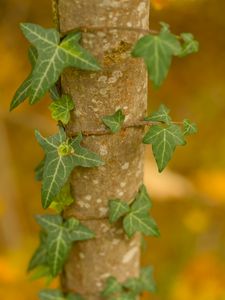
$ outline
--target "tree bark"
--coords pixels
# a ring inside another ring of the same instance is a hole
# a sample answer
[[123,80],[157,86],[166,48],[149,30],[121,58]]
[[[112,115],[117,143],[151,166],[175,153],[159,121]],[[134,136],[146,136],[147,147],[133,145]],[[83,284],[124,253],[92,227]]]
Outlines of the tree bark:
[[[96,73],[71,69],[66,70],[61,77],[62,91],[74,99],[76,107],[66,132],[71,136],[81,131],[93,131],[105,128],[101,121],[101,116],[113,114],[117,109],[121,108],[126,116],[125,123],[139,122],[145,116],[147,103],[147,74],[143,61],[131,58],[130,53],[132,46],[141,35],[140,31],[130,30],[134,28],[149,29],[149,0],[58,0],[57,8],[58,12],[59,28],[62,34],[80,28],[90,28],[82,34],[82,44],[101,62],[102,71]],[[115,276],[119,281],[123,281],[129,277],[139,276],[140,236],[138,235],[131,239],[126,238],[120,223],[113,225],[109,224],[107,215],[109,199],[119,198],[131,203],[143,180],[144,149],[142,144],[143,128],[137,127],[131,127],[114,134],[108,134],[100,136],[94,135],[84,137],[83,144],[91,150],[100,154],[105,162],[105,166],[90,169],[78,168],[74,171],[71,180],[72,192],[76,202],[65,212],[65,216],[75,216],[96,233],[96,238],[89,241],[76,243],[66,264],[62,278],[62,286],[67,291],[76,291],[89,300],[95,300],[100,299],[99,293],[102,289],[107,276]]]

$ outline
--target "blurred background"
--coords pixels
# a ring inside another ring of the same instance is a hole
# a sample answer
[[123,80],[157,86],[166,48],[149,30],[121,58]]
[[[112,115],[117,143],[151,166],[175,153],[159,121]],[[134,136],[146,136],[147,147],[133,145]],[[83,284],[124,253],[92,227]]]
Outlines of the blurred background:
[[[177,149],[174,157],[166,171],[159,175],[151,155],[147,155],[145,181],[155,203],[152,213],[160,227],[161,239],[146,239],[147,248],[143,252],[143,264],[150,264],[154,266],[158,289],[154,296],[145,295],[145,299],[162,300],[225,300],[225,131],[225,15],[225,0],[151,0],[151,29],[159,29],[159,21],[169,22],[174,33],[192,32],[200,43],[200,52],[184,59],[175,59],[168,78],[160,90],[155,92],[151,87],[149,103],[153,111],[161,102],[172,108],[172,115],[175,120],[181,120],[186,117],[196,122],[199,128],[198,134],[190,138],[187,147]],[[28,46],[18,27],[19,22],[30,22],[39,23],[44,26],[52,26],[51,1],[41,0],[37,1],[27,0],[0,0],[0,97],[1,101],[0,110],[0,284],[0,300],[37,300],[37,291],[43,287],[43,281],[29,281],[26,274],[27,263],[38,242],[38,230],[32,217],[42,211],[40,203],[40,184],[34,181],[33,169],[42,157],[42,152],[34,138],[33,129],[37,128],[44,134],[52,133],[56,127],[50,120],[47,98],[34,108],[24,104],[9,115],[8,108],[14,92],[30,70],[29,63],[25,54]]]

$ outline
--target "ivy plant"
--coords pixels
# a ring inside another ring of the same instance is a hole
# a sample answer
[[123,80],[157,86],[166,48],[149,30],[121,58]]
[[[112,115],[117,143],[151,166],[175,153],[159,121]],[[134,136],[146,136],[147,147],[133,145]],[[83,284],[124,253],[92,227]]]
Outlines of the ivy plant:
[[[65,208],[77,200],[71,195],[70,184],[70,175],[76,167],[96,168],[104,164],[102,158],[82,145],[84,132],[76,133],[74,137],[69,137],[66,133],[66,127],[70,120],[71,112],[76,110],[75,100],[68,95],[61,93],[57,86],[60,76],[65,69],[70,67],[91,72],[101,71],[101,66],[94,56],[80,45],[81,32],[77,31],[72,32],[62,37],[56,29],[46,29],[36,24],[22,23],[20,27],[24,35],[31,44],[29,48],[28,55],[31,66],[31,71],[15,93],[10,106],[10,110],[14,109],[28,98],[31,105],[39,102],[48,91],[52,100],[49,106],[52,118],[58,123],[58,133],[45,138],[37,129],[35,132],[36,139],[44,151],[44,157],[35,169],[35,178],[42,183],[41,197],[43,209],[51,208],[55,210],[57,214],[38,215],[36,219],[41,228],[39,245],[35,251],[29,263],[28,271],[32,273],[32,278],[37,279],[44,276],[50,281],[62,272],[64,265],[68,258],[72,246],[79,241],[85,241],[95,238],[95,233],[93,232],[74,217],[64,219],[62,213]],[[148,34],[140,38],[132,48],[131,56],[144,59],[151,80],[155,87],[159,87],[164,81],[168,73],[173,57],[182,57],[198,51],[198,43],[190,33],[182,33],[179,37],[171,32],[168,24],[162,22],[159,34]],[[129,124],[130,127],[149,126],[143,138],[143,144],[151,144],[154,156],[160,172],[164,169],[170,160],[177,146],[185,145],[187,136],[196,133],[198,126],[187,119],[180,123],[173,122],[168,109],[165,105],[161,105],[159,109],[137,123]],[[109,199],[109,220],[113,227],[115,222],[121,222],[126,235],[131,239],[138,231],[148,236],[159,236],[159,230],[157,224],[149,214],[152,203],[145,186],[142,184],[136,196],[130,204],[120,199]],[[100,296],[105,299],[112,300],[135,300],[137,296],[145,291],[153,292],[155,288],[151,267],[142,268],[139,278],[129,278],[121,284],[115,277],[111,276],[106,280],[105,286]],[[115,133],[126,127],[126,116],[121,109],[116,109],[114,114],[102,116],[101,120],[106,127],[102,134],[108,131]],[[64,294],[60,289],[44,289],[39,294],[39,299],[44,300],[85,300],[78,294],[74,293]]]
[[109,220],[112,224],[116,222],[123,217],[123,227],[128,237],[130,238],[137,232],[141,232],[148,236],[159,236],[159,230],[154,220],[149,215],[149,211],[152,205],[151,200],[144,185],[143,184],[140,188],[138,193],[133,202],[129,205],[125,202],[119,199],[113,199],[109,200]]
[[139,295],[146,291],[151,292],[155,292],[156,288],[155,282],[153,278],[153,268],[151,267],[146,267],[141,270],[140,275],[139,277],[135,278],[129,278],[124,282],[122,283],[118,282],[116,278],[112,276],[107,279],[105,283],[105,287],[101,293],[101,295],[103,299],[112,300],[135,300],[137,297]]

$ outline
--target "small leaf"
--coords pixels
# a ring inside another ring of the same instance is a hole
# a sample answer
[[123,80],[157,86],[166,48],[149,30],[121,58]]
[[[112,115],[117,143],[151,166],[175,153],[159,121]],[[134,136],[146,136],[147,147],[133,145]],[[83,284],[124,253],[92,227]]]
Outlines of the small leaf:
[[142,291],[144,291],[155,292],[156,288],[156,285],[153,276],[153,268],[151,267],[146,267],[141,269],[140,280],[140,281],[142,285]]
[[79,294],[74,294],[70,293],[66,298],[66,300],[86,300]]
[[169,115],[170,110],[164,105],[160,105],[159,110],[155,112],[153,112],[150,116],[145,118],[145,121],[162,122],[167,123],[165,124],[170,124],[171,122],[171,117]]
[[198,130],[197,127],[197,125],[196,124],[191,122],[190,120],[186,119],[184,119],[183,124],[183,132],[185,136],[192,135],[192,134],[196,134]]
[[37,215],[36,218],[37,222],[42,228],[48,232],[53,231],[59,230],[58,229],[61,225],[62,227],[63,221],[63,220],[61,216],[59,215]]
[[135,212],[131,212],[124,218],[123,223],[124,229],[128,237],[130,238],[137,232],[141,232],[146,235],[149,236],[153,236],[157,237],[160,235],[159,232],[158,228],[155,222],[152,218],[145,214],[146,215],[140,214],[135,214]]
[[32,76],[32,80],[31,87],[29,91],[29,100],[31,104],[37,103],[54,84],[55,84],[63,70],[68,67],[75,67],[80,69],[96,71],[100,70],[99,65],[94,57],[87,51],[80,46],[79,42],[81,35],[80,33],[69,33],[60,43],[60,34],[54,29],[45,29],[39,25],[27,23],[21,23],[21,29],[26,38],[35,46],[38,52],[38,58]]
[[122,285],[118,282],[116,278],[111,276],[112,277],[109,277],[106,281],[104,289],[101,294],[102,297],[106,298],[116,293],[120,293],[122,290]]
[[49,267],[46,265],[40,265],[35,268],[35,270],[32,270],[32,272],[29,277],[30,278],[28,279],[32,281],[40,279],[45,277],[47,279],[46,284],[46,285],[52,281],[53,280],[53,276],[52,278]]
[[142,283],[141,283],[139,278],[128,278],[123,285],[123,287],[124,287],[130,291],[133,293],[131,294],[137,295],[144,291],[143,290]]
[[59,93],[56,85],[55,85],[49,89],[49,93],[52,100],[58,100],[60,98],[60,94]]
[[44,157],[38,165],[36,166],[35,171],[35,179],[38,181],[42,181],[43,177],[44,167],[46,158]]
[[113,199],[109,201],[109,221],[112,223],[116,222],[119,219],[127,213],[128,213],[130,209],[129,210],[129,205],[125,202],[118,199]]
[[10,105],[10,111],[12,111],[14,109],[23,102],[24,102],[29,95],[30,90],[32,82],[32,75],[37,59],[37,55],[38,55],[36,50],[32,45],[29,49],[28,54],[30,62],[32,66],[32,68],[31,72],[27,78],[25,79],[21,85],[17,90],[14,96]]
[[112,115],[102,117],[102,120],[105,125],[114,133],[118,132],[120,130],[125,119],[125,115],[123,113],[121,109],[119,109]]
[[138,40],[133,49],[132,54],[135,57],[142,57],[144,60],[147,67],[150,79],[153,81],[155,87],[159,87],[162,84],[166,77],[171,64],[173,54],[174,56],[181,52],[181,46],[179,41],[175,35],[170,32],[168,27],[163,24],[162,29],[158,35],[152,35],[150,34],[145,36]]
[[47,208],[58,194],[67,181],[71,173],[76,166],[89,167],[95,167],[104,164],[100,157],[96,154],[92,152],[87,149],[80,146],[80,142],[82,141],[82,135],[80,135],[75,139],[71,140],[66,137],[64,130],[61,127],[58,134],[45,138],[36,130],[36,137],[39,143],[45,152],[46,158],[44,169],[43,177],[42,192],[42,202],[43,208]]
[[82,241],[91,239],[95,237],[95,236],[94,232],[93,232],[85,226],[81,224],[80,224],[74,228],[74,229],[70,231],[70,240],[74,242],[75,241]]
[[40,244],[39,246],[34,253],[29,263],[28,268],[28,272],[29,272],[36,268],[37,266],[46,265],[47,261],[47,250],[46,246],[47,242],[47,234],[43,231],[41,231],[40,236]]
[[153,153],[156,160],[158,166],[159,172],[162,172],[172,157],[173,154],[177,145],[185,145],[184,135],[183,134],[179,126],[172,124],[166,127],[165,127],[157,125],[151,126],[148,131],[144,137],[143,142],[145,144],[152,144]]
[[60,290],[56,289],[55,290],[51,289],[45,289],[47,290],[42,290],[39,294],[39,298],[42,300],[65,300],[65,298],[63,294]]
[[149,216],[149,212],[148,212],[151,207],[151,204],[150,199],[147,193],[147,191],[144,185],[142,185],[136,198],[132,205],[131,204],[131,209],[129,213],[127,214],[123,220],[123,226],[125,231],[129,238],[130,238],[137,232],[141,232],[149,236],[159,236],[159,231],[157,226],[154,220]]
[[190,54],[197,53],[199,50],[199,42],[193,38],[195,37],[190,33],[182,33],[181,36],[184,42],[182,45],[181,51],[177,54],[179,57],[183,57],[188,55]]
[[49,232],[48,237],[48,243],[47,241],[48,247],[48,262],[52,276],[56,277],[58,273],[62,271],[63,266],[69,254],[72,245],[70,240],[70,236],[67,230],[66,230],[62,227],[58,227],[58,229],[53,231]]
[[64,125],[68,124],[68,123],[70,119],[70,114],[71,110],[73,110],[75,106],[73,101],[69,96],[63,95],[62,97],[57,100],[53,101],[49,107],[51,111],[51,115],[53,119],[57,121],[61,121]]
[[51,208],[55,209],[57,213],[61,213],[64,209],[73,203],[74,201],[73,196],[72,198],[70,190],[70,186],[69,182],[67,183],[66,183],[59,193],[53,200],[50,205],[50,209]]

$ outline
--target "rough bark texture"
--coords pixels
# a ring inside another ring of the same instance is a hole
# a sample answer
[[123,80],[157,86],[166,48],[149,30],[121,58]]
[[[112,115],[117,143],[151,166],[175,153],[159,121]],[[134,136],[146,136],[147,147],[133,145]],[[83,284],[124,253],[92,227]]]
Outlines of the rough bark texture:
[[[116,225],[110,225],[107,219],[108,203],[109,198],[120,198],[128,202],[132,201],[143,180],[143,168],[144,150],[141,142],[143,135],[143,128],[127,128],[116,134],[109,134],[101,136],[89,136],[84,138],[83,144],[91,150],[100,154],[105,162],[104,166],[91,169],[79,168],[74,171],[71,182],[73,195],[76,200],[74,204],[65,212],[65,216],[75,216],[96,233],[96,238],[86,242],[81,242],[76,244],[66,265],[62,279],[64,289],[78,292],[89,300],[95,300],[100,299],[99,292],[102,288],[106,278],[111,275],[116,276],[120,282],[129,277],[138,276],[139,271],[140,241],[139,234],[130,240],[125,237],[120,222]],[[67,129],[68,135],[73,135],[79,131],[89,131],[98,130],[105,127],[100,120],[102,116],[112,114],[120,107],[126,115],[125,122],[131,123],[141,119],[145,116],[147,101],[147,76],[145,68],[141,60],[131,58],[129,52],[132,46],[140,36],[140,33],[125,29],[129,27],[148,29],[149,15],[149,0],[58,0],[59,29],[63,33],[82,27],[98,27],[107,28],[107,31],[95,31],[83,34],[82,42],[85,48],[89,49],[102,64],[102,71],[97,73],[70,69],[65,72],[62,77],[62,86],[63,92],[71,95],[77,107],[72,116],[72,120]],[[118,30],[109,30],[113,27],[125,28]]]

